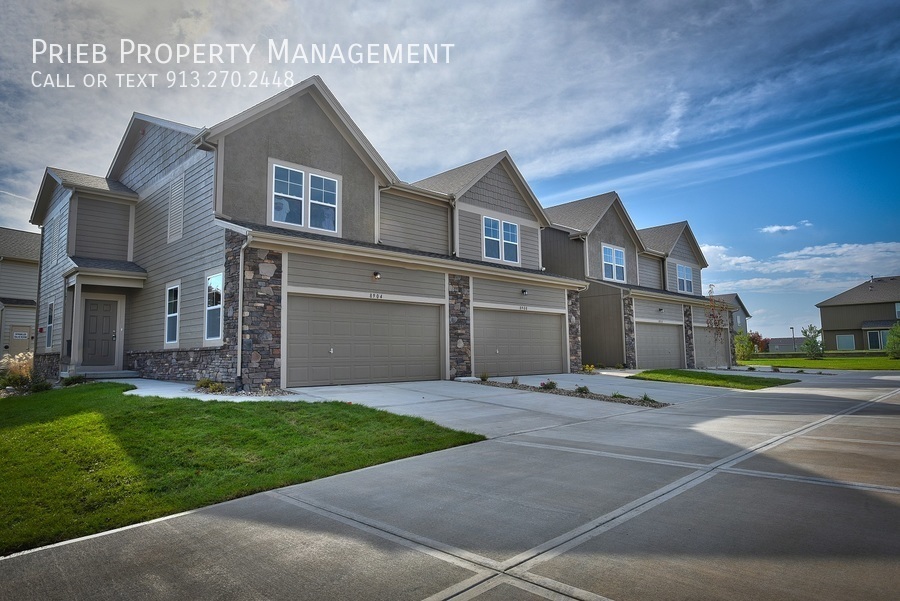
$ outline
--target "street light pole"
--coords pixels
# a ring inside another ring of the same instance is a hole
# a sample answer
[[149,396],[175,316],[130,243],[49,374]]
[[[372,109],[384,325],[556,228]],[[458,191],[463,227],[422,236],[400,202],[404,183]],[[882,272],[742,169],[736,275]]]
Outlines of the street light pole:
[[796,352],[795,331],[794,333],[794,329],[795,330],[793,326],[791,326],[790,329],[792,333],[792,342],[793,352]]

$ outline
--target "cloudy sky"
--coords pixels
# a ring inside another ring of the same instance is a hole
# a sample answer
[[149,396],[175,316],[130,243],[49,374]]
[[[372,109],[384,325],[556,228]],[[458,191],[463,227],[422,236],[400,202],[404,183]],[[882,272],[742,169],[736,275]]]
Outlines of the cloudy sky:
[[[0,225],[25,229],[43,169],[48,165],[104,176],[133,110],[197,126],[212,125],[278,92],[279,88],[168,88],[167,71],[220,69],[293,74],[295,82],[318,73],[398,175],[410,182],[506,148],[545,207],[616,189],[639,228],[688,219],[711,265],[703,277],[720,292],[739,292],[752,314],[751,327],[770,337],[790,335],[788,327],[820,322],[814,304],[874,275],[900,275],[900,5],[894,0],[676,2],[667,0],[390,2],[194,0],[138,3],[97,1],[3,0],[0,44]],[[270,64],[266,50],[269,39],[347,49],[353,44],[452,44],[448,61],[437,64]],[[257,44],[250,62],[224,65],[120,62],[121,39],[150,45],[203,44]],[[33,57],[36,39],[59,44],[105,44],[106,63],[49,63],[47,53]],[[157,74],[155,87],[129,88],[117,84],[117,73]],[[85,88],[85,74],[107,74],[107,88]],[[68,75],[73,88],[43,86],[47,75]]]

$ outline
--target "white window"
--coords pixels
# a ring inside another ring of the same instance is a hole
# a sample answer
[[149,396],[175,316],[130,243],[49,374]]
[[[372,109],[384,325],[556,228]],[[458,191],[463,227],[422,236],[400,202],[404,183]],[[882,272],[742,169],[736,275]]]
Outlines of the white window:
[[165,334],[165,344],[175,344],[178,342],[179,320],[180,290],[180,285],[176,284],[168,287],[166,291],[166,311]]
[[488,259],[501,260],[513,263],[519,263],[519,257],[518,224],[512,223],[489,217],[483,217],[484,245],[484,257]]
[[678,291],[693,294],[692,268],[687,266],[679,265],[677,267]]
[[871,350],[882,350],[886,345],[888,330],[871,330],[867,332],[869,348]]
[[851,334],[847,335],[836,335],[836,346],[837,350],[855,350],[855,336]]
[[274,169],[272,221],[280,223],[285,223],[299,226],[303,226],[304,208],[304,172],[275,164]]
[[335,232],[336,228],[337,194],[338,181],[314,174],[310,174],[310,228]]
[[222,338],[222,331],[223,313],[222,309],[223,299],[223,273],[216,274],[207,276],[206,281],[205,340],[216,340]]
[[625,249],[604,245],[602,247],[603,269],[603,279],[615,281],[624,283],[626,281],[625,270]]
[[49,302],[48,306],[48,310],[46,332],[46,343],[45,345],[46,349],[50,349],[52,346],[52,341],[54,310],[54,304]]

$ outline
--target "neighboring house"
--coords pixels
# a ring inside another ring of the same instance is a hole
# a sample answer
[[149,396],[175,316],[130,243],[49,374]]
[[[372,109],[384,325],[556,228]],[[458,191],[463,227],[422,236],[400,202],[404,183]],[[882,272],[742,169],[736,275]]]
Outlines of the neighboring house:
[[453,378],[460,376],[564,372],[581,367],[577,293],[586,283],[543,272],[539,231],[550,222],[507,152],[503,152],[412,184],[400,181],[318,77],[312,77],[211,128],[195,128],[135,113],[105,178],[47,168],[31,220],[45,229],[38,321],[48,332],[38,340],[36,363],[45,374],[131,369],[146,377],[191,381],[203,377],[251,388]]
[[717,337],[707,323],[708,299],[702,296],[701,271],[707,263],[687,221],[637,230],[617,193],[604,194],[544,209],[554,226],[542,232],[543,259],[548,270],[588,281],[590,287],[581,294],[582,353],[585,362],[606,365],[622,365],[632,368],[663,368],[727,366],[731,363],[729,315]]
[[748,321],[752,316],[749,312],[738,294],[734,293],[728,293],[724,294],[715,294],[717,300],[723,301],[732,307],[731,316],[731,328],[734,333],[742,332],[749,333],[749,325]]
[[0,356],[13,355],[34,350],[35,329],[35,310],[38,293],[38,277],[41,234],[0,227]]
[[800,352],[804,341],[804,337],[798,333],[794,338],[788,337],[773,338],[769,339],[768,349],[767,352],[775,353],[776,352]]
[[888,330],[900,319],[900,275],[899,276],[873,277],[868,281],[817,304],[820,311],[825,350],[881,350],[885,348]]

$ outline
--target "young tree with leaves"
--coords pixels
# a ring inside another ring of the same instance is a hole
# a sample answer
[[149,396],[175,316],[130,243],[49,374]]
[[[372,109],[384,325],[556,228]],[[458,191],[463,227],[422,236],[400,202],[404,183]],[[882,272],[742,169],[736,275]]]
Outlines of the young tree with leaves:
[[821,340],[822,330],[812,324],[802,328],[801,332],[804,338],[801,349],[809,359],[821,359],[824,355],[824,351]]
[[[714,292],[715,287],[714,284],[709,284],[708,291],[708,301],[706,309],[706,319],[707,327],[713,332],[713,339],[714,351],[716,363],[719,363],[719,346],[723,344],[728,334],[728,326],[730,318],[729,307],[725,301],[721,301],[715,297]],[[725,363],[730,366],[730,361],[726,360]]]
[[900,322],[896,322],[891,328],[888,333],[885,348],[885,350],[888,356],[893,359],[900,359]]

